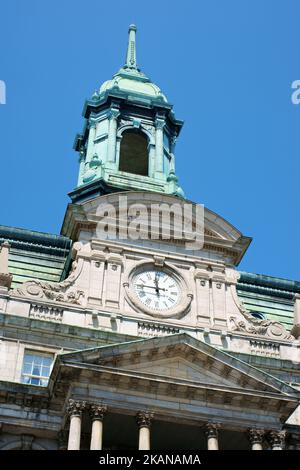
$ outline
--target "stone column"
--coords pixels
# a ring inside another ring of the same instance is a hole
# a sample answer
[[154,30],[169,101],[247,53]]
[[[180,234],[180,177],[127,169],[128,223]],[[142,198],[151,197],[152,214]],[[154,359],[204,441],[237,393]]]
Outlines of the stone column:
[[150,450],[150,432],[151,420],[153,419],[154,415],[153,413],[145,411],[140,411],[137,415],[137,423],[139,427],[139,444],[138,449],[141,450]]
[[272,450],[283,450],[285,442],[286,432],[287,431],[271,431],[269,435]]
[[111,108],[110,110],[109,117],[109,125],[108,146],[108,162],[113,163],[115,163],[116,157],[116,151],[117,129],[117,119],[120,114],[119,109],[115,108]]
[[250,440],[251,446],[251,450],[263,450],[263,446],[262,445],[265,432],[264,430],[258,429],[250,429],[248,432],[249,442]]
[[157,118],[155,122],[156,128],[156,139],[155,137],[156,145],[156,163],[155,168],[157,173],[162,174],[163,172],[164,149],[163,144],[163,129],[165,124],[165,120],[160,118]]
[[218,431],[220,427],[220,424],[216,423],[207,423],[205,427],[206,427],[206,431],[205,431],[207,438],[207,446],[208,450],[219,450],[218,437]]
[[103,419],[105,414],[108,408],[104,405],[92,405],[90,409],[90,413],[92,421],[92,428],[90,448],[92,450],[102,450],[103,423]]
[[86,406],[86,402],[79,401],[70,399],[68,404],[67,411],[70,417],[70,424],[68,444],[68,450],[80,450],[80,446],[81,428],[82,413]]

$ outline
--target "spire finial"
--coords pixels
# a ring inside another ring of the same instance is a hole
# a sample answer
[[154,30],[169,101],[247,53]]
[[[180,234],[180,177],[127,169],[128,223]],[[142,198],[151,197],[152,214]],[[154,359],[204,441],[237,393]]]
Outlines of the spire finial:
[[129,27],[128,47],[127,52],[126,63],[126,67],[133,69],[137,69],[136,54],[136,33],[137,29],[135,25],[131,24]]

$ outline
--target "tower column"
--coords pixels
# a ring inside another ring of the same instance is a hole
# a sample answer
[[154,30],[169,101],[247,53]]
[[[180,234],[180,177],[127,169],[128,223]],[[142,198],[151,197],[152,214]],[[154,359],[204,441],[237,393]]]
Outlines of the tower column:
[[207,446],[208,450],[219,450],[218,437],[218,431],[220,427],[220,424],[216,423],[207,423],[206,426],[206,431],[205,431],[207,438]]
[[263,450],[263,444],[262,446],[264,435],[265,435],[265,431],[260,429],[250,429],[248,432],[248,437],[251,444],[251,450]]
[[283,450],[285,441],[286,433],[285,431],[271,431],[269,435],[271,444],[272,450]]
[[90,409],[90,414],[92,421],[92,428],[90,448],[92,450],[102,450],[103,427],[103,419],[108,407],[104,405],[92,405]]
[[80,450],[81,426],[82,417],[82,413],[86,406],[86,402],[77,401],[77,400],[70,399],[68,404],[67,411],[70,417],[70,424],[68,444],[68,450]]
[[175,173],[175,159],[174,152],[175,154],[176,136],[174,135],[172,135],[170,139],[170,152],[171,156],[170,165],[170,173]]
[[116,159],[117,129],[117,120],[120,113],[118,108],[111,108],[109,112],[109,124],[108,145],[108,162],[111,163],[115,163]]
[[154,415],[153,413],[140,411],[137,415],[137,423],[139,427],[139,442],[138,449],[141,450],[150,450],[150,432],[151,420],[153,419]]
[[165,124],[165,120],[161,118],[157,118],[155,122],[156,128],[155,141],[156,139],[156,163],[155,168],[158,175],[158,176],[162,176],[163,170],[163,160],[164,156],[163,139],[163,129]]
[[78,186],[82,184],[82,181],[85,169],[85,153],[83,149],[80,150],[79,163],[79,169],[78,182]]

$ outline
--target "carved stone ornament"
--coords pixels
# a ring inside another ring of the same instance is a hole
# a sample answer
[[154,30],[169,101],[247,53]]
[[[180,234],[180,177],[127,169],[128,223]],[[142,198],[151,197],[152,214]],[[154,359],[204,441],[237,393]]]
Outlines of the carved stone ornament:
[[269,434],[269,438],[272,448],[276,447],[280,447],[283,448],[285,443],[286,433],[286,431],[271,431]]
[[14,277],[10,274],[4,273],[0,273],[0,286],[6,287],[8,289],[10,288],[13,278]]
[[86,408],[86,402],[72,399],[70,399],[68,403],[67,410],[67,412],[70,417],[73,416],[77,416],[81,417],[82,413]]
[[249,317],[245,320],[233,317],[230,318],[230,327],[231,331],[238,331],[249,334],[264,336],[274,339],[285,340],[292,340],[294,339],[286,329],[283,325],[278,322],[271,320],[259,320],[253,319],[250,314]]
[[252,445],[255,444],[262,444],[264,438],[265,432],[264,430],[260,429],[249,429],[248,434],[249,440]]
[[205,426],[205,433],[208,438],[217,438],[218,436],[218,431],[220,428],[220,424],[218,423],[207,423]]
[[11,292],[12,295],[32,298],[37,299],[41,299],[70,304],[81,305],[84,297],[84,292],[73,287],[74,282],[80,275],[82,268],[82,262],[79,267],[78,261],[73,261],[72,268],[69,276],[65,281],[58,283],[53,283],[42,281],[36,281],[34,280],[26,282]]
[[106,405],[102,405],[93,404],[90,408],[90,415],[92,420],[96,420],[103,421],[105,413],[107,412],[107,407]]
[[151,422],[154,417],[154,413],[146,411],[141,411],[139,412],[138,412],[136,417],[138,426],[141,427],[149,427],[151,426]]
[[230,283],[229,287],[232,298],[238,310],[240,315],[236,316],[231,316],[229,319],[229,326],[231,330],[249,334],[257,335],[274,339],[292,341],[294,338],[285,328],[282,324],[274,320],[262,320],[254,318],[246,309],[238,297],[236,287],[236,283],[239,277],[235,274],[234,270],[227,269],[226,272],[226,280],[230,279]]

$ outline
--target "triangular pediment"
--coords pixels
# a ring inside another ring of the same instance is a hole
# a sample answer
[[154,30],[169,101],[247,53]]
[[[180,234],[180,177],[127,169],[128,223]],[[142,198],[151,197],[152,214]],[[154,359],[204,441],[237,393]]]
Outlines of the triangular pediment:
[[233,382],[215,374],[210,372],[208,369],[197,365],[182,357],[175,357],[171,359],[163,359],[136,364],[131,368],[124,366],[124,370],[131,370],[135,372],[143,373],[159,377],[166,377],[176,379],[180,379],[194,383],[200,383],[209,385],[226,385],[230,387],[234,386]]
[[183,333],[164,337],[139,340],[68,353],[60,356],[63,363],[81,365],[88,369],[89,365],[116,371],[126,372],[140,378],[162,380],[173,380],[187,385],[220,386],[229,391],[253,391],[286,396],[299,396],[295,389],[278,379],[230,355],[187,334]]

